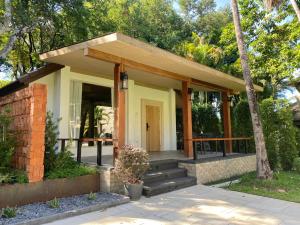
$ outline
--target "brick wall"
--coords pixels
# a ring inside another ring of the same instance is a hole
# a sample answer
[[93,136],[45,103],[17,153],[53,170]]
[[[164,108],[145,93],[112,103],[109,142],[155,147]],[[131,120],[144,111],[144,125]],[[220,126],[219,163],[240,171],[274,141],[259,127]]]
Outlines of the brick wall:
[[231,158],[229,157],[217,160],[209,160],[205,162],[187,163],[179,163],[179,167],[188,169],[188,176],[192,176],[197,178],[197,184],[204,184],[213,182],[230,178],[241,175],[245,173],[255,171],[256,169],[256,155],[244,155],[242,156],[233,157]]
[[13,166],[18,169],[25,170],[28,176],[29,182],[34,182],[42,180],[44,173],[44,141],[45,129],[46,109],[47,89],[45,85],[39,84],[33,84],[31,86],[13,93],[7,96],[0,98],[0,111],[6,108],[10,109],[10,114],[12,118],[11,130],[16,133],[17,141],[17,145],[13,161]]

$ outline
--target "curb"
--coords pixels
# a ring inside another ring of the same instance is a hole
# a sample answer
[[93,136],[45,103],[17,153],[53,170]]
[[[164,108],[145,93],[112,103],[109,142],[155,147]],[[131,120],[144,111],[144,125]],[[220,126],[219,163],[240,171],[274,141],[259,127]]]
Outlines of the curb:
[[94,205],[84,208],[68,211],[52,215],[34,219],[28,220],[23,222],[15,223],[15,225],[36,225],[48,223],[58,220],[80,215],[92,212],[106,209],[112,207],[124,204],[131,202],[130,201],[129,197],[123,197],[125,198],[116,201],[107,203]]

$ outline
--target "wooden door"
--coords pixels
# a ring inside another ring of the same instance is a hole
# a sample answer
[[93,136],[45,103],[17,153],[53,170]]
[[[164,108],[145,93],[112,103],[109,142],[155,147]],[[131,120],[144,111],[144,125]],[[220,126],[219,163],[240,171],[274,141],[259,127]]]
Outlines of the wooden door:
[[146,146],[147,150],[151,152],[156,151],[160,151],[161,135],[161,110],[160,106],[158,106],[146,105]]

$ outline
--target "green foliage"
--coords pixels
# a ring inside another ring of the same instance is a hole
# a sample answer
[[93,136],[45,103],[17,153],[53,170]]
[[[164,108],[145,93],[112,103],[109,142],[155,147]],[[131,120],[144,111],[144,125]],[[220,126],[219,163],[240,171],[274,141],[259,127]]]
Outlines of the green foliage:
[[246,100],[242,99],[236,104],[233,110],[233,114],[234,136],[239,137],[249,137],[253,136],[253,129],[252,125],[250,112],[248,103]]
[[241,178],[239,183],[231,184],[228,189],[235,191],[243,192],[262,196],[274,198],[289,201],[296,202],[300,203],[300,174],[293,172],[279,171],[281,172],[274,173],[273,180],[267,180],[257,179],[255,172],[243,175]]
[[92,201],[96,199],[96,193],[90,192],[87,198],[88,200]]
[[57,200],[56,196],[54,199],[49,201],[48,204],[50,208],[59,208],[60,207],[60,203],[58,198]]
[[1,88],[7,85],[8,83],[9,85],[9,81],[4,80],[0,80],[0,88]]
[[15,149],[15,143],[16,145],[15,137],[14,133],[10,130],[11,119],[9,115],[10,111],[11,110],[6,109],[0,112],[0,159],[1,157],[0,164],[0,168],[2,167],[7,168],[11,166],[12,157],[14,153]]
[[3,209],[2,210],[2,217],[5,218],[11,218],[16,217],[17,213],[17,208],[15,207],[7,207]]
[[293,164],[293,169],[300,174],[300,157],[298,157],[294,159]]
[[57,119],[55,120],[53,117],[53,113],[48,111],[46,117],[46,121],[45,140],[45,158],[44,162],[45,168],[45,173],[46,173],[54,168],[55,168],[56,158],[56,146],[59,133],[58,128],[58,122],[61,120]]
[[291,170],[293,166],[293,162],[294,158],[298,156],[296,137],[296,129],[293,123],[293,117],[291,109],[287,101],[283,100],[275,100],[271,98],[262,101],[260,105],[261,115],[263,123],[263,129],[265,137],[266,145],[267,150],[270,163],[272,169],[277,170],[281,168],[285,170]]
[[46,122],[45,143],[45,162],[44,160],[45,168],[45,176],[47,179],[66,178],[81,176],[96,173],[96,169],[81,165],[75,161],[73,155],[67,148],[60,152],[57,152],[56,146],[59,133],[58,130],[58,125],[59,119],[53,119],[53,113],[47,112]]
[[97,170],[94,168],[82,165],[77,164],[77,165],[73,167],[69,167],[55,168],[45,174],[45,177],[48,179],[67,178],[69,178],[81,176],[93,174],[97,173]]
[[9,168],[0,168],[0,184],[5,184],[22,183],[26,183],[28,182],[28,178],[27,177],[26,172],[20,170],[16,170]]
[[201,132],[206,133],[210,133],[216,135],[220,134],[220,121],[217,115],[217,109],[213,107],[210,103],[193,103],[192,108],[192,120],[193,132],[200,134]]

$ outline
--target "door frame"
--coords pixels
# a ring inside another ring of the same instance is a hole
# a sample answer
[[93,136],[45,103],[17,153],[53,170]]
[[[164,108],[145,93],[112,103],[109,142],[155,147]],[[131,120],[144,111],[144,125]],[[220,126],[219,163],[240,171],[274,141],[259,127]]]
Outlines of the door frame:
[[160,108],[160,149],[159,151],[165,150],[163,148],[164,144],[163,137],[164,132],[163,125],[164,118],[163,117],[164,108],[163,107],[163,102],[154,100],[145,99],[141,99],[141,136],[142,138],[141,142],[142,148],[148,151],[146,148],[146,124],[146,107],[147,105],[154,106],[159,106]]

